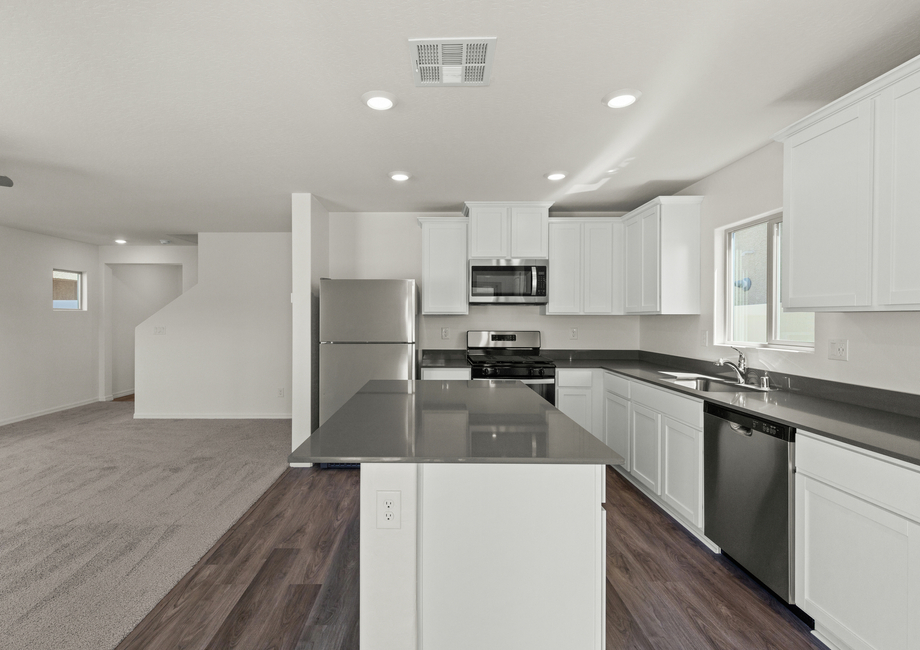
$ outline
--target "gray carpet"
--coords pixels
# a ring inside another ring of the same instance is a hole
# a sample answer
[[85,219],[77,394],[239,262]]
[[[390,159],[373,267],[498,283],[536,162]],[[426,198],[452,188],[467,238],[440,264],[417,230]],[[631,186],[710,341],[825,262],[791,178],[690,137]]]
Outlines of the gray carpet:
[[290,420],[133,420],[134,403],[97,403],[0,428],[0,647],[13,649],[102,650],[115,647],[285,469],[291,440]]

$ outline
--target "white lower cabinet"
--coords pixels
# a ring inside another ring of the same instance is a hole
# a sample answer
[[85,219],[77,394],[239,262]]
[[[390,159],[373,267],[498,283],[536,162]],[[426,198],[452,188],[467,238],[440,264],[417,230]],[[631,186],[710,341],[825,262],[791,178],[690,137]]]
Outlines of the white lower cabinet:
[[702,401],[604,370],[603,416],[606,444],[627,460],[618,469],[642,489],[660,506],[711,547],[715,546],[703,537],[703,418]]
[[604,394],[604,419],[605,441],[608,446],[624,458],[624,469],[629,472],[631,465],[630,461],[629,412],[629,400],[609,390]]
[[471,380],[471,368],[421,368],[421,380]]
[[631,403],[629,407],[630,443],[631,451],[631,474],[656,495],[661,495],[660,470],[661,432],[661,415],[653,410],[636,403]]
[[594,375],[597,371],[593,369],[556,369],[556,407],[575,422],[599,438],[603,440],[603,436],[598,434],[594,426],[595,417],[593,393]]
[[575,422],[587,430],[593,433],[592,420],[592,391],[590,387],[586,388],[569,387],[567,388],[557,388],[556,395],[556,407]]
[[690,523],[702,529],[702,482],[703,478],[702,453],[703,435],[701,431],[669,417],[664,417],[662,425],[663,452],[662,487],[661,496],[665,502],[673,508]]
[[816,632],[840,648],[856,650],[917,650],[920,646],[920,467],[875,454],[847,445],[799,431],[796,440],[796,604],[816,620]]

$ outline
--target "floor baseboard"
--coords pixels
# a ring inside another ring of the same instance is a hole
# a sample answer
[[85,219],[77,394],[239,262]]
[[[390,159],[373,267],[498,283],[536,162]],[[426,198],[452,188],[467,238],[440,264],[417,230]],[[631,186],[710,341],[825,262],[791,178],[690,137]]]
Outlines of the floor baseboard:
[[143,413],[135,412],[134,419],[292,419],[291,413],[284,414],[272,413],[195,413]]
[[108,401],[104,399],[94,398],[84,400],[39,411],[2,420],[0,420],[0,426],[11,424],[42,416],[83,406],[100,401]]

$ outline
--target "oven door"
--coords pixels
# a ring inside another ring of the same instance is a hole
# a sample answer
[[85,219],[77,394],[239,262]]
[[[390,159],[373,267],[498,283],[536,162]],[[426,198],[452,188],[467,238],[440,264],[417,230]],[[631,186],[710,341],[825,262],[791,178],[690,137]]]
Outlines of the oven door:
[[[521,380],[525,385],[551,404],[555,406],[555,378],[526,378]],[[503,381],[516,381],[519,379],[503,378],[486,378],[474,378],[474,381],[490,381],[494,382]]]
[[547,300],[547,276],[548,260],[526,259],[484,260],[470,260],[470,284],[469,303],[474,304],[494,304],[498,303],[525,304],[545,304]]

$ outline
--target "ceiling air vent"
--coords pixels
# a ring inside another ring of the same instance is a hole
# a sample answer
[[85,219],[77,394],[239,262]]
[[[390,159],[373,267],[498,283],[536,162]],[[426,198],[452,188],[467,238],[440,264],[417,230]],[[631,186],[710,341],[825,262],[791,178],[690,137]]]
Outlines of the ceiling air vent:
[[496,45],[496,36],[482,38],[467,38],[445,39],[441,38],[409,39],[411,63],[416,86],[486,86],[490,84],[492,64]]

